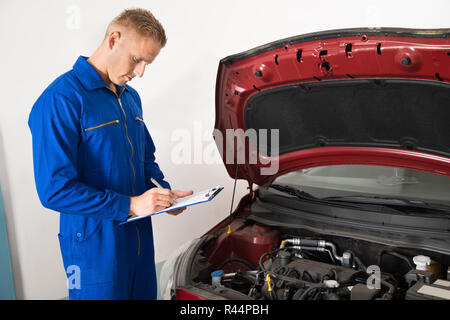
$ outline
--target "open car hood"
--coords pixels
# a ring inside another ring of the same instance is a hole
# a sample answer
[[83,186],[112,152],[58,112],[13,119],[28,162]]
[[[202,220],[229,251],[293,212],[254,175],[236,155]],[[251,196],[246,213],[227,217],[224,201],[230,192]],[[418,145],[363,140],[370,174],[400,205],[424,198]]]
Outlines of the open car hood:
[[[246,179],[251,183],[262,184],[281,174],[306,167],[340,164],[365,164],[394,166],[450,176],[450,29],[346,29],[307,34],[277,41],[222,59],[219,65],[216,87],[216,116],[214,138],[231,178]],[[246,147],[239,146],[239,136]]]

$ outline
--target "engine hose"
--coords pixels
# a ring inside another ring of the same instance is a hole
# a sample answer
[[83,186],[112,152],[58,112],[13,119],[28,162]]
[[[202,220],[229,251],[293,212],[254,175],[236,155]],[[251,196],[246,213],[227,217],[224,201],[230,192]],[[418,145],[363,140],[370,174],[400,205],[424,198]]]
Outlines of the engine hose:
[[[331,247],[332,251],[332,255],[330,252],[330,256],[334,256],[335,259],[340,261],[342,265],[343,258],[338,256],[337,254],[337,250],[335,245],[331,242],[325,242],[325,246],[330,247]],[[332,259],[334,262],[335,263],[334,259],[332,257]]]
[[381,276],[384,276],[386,280],[388,277],[393,282],[392,284],[396,287],[398,286],[398,282],[396,278],[391,274],[389,273],[381,272]]
[[[285,239],[284,242],[293,244],[294,245],[298,245],[303,247],[307,247],[312,248],[310,247],[321,248],[329,247],[331,248],[331,252],[329,253],[334,264],[335,262],[336,264],[335,260],[339,260],[342,265],[343,259],[343,257],[338,256],[336,247],[333,242],[328,242],[324,240],[303,239],[301,238],[293,238],[289,239]],[[311,250],[313,249],[308,249]]]
[[324,287],[321,285],[313,285],[306,289],[300,287],[292,297],[291,300],[304,300],[305,296],[311,292],[311,290],[321,287]]
[[317,247],[321,246],[321,240],[323,243],[323,240],[304,239],[296,238],[292,238],[290,239],[285,239],[284,241],[288,243],[290,243],[294,245],[299,245],[306,246]]
[[299,300],[305,300],[308,295],[313,291],[322,288],[324,288],[324,286],[323,284],[319,284],[321,285],[312,286],[307,289],[302,293],[298,299]]
[[395,286],[388,282],[382,279],[381,278],[380,283],[383,285],[389,288],[387,292],[381,297],[381,300],[392,300],[394,292],[395,292]]
[[[331,250],[325,249],[323,250],[327,252],[328,252],[329,255],[334,265],[335,264],[336,264],[335,258],[333,256],[332,252],[329,251]],[[337,256],[338,260],[342,262],[343,261],[339,260],[339,257],[338,258]]]
[[226,259],[219,264],[216,269],[221,269],[226,265],[229,263],[236,262],[237,262],[241,263],[245,265],[251,270],[255,270],[256,268],[253,264],[246,260],[241,258],[233,257],[231,258]]
[[351,250],[347,250],[347,252],[350,252],[352,254],[353,258],[353,259],[356,263],[358,265],[358,269],[363,272],[366,273],[367,269],[367,268],[362,262],[359,258],[359,257],[355,255],[355,253]]
[[265,253],[262,255],[261,256],[259,260],[259,267],[262,271],[266,271],[263,265],[263,261],[264,257],[267,257],[265,256],[271,255],[283,249],[284,248],[278,248],[270,252]]

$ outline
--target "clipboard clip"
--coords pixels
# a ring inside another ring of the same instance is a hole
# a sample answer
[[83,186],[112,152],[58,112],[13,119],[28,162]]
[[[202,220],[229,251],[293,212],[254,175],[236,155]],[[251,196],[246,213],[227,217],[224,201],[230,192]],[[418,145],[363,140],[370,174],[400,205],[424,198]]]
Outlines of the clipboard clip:
[[213,197],[219,192],[220,192],[221,189],[219,187],[215,187],[211,189],[205,196],[205,197],[209,199],[209,198]]

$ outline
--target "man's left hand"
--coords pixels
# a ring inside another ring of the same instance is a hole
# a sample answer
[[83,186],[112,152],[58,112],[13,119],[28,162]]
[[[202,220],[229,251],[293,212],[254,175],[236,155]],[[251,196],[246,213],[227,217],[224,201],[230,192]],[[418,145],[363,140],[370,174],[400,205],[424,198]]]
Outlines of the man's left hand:
[[[193,191],[192,190],[188,191],[172,190],[172,194],[176,197],[173,198],[176,199],[192,195],[193,193]],[[177,215],[181,213],[185,210],[186,210],[186,207],[167,212],[168,214],[176,216]]]

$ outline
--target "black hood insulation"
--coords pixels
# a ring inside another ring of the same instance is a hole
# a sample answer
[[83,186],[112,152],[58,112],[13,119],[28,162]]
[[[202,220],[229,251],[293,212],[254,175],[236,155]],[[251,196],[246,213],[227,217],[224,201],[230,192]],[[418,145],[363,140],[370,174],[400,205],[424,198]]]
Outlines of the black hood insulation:
[[[450,85],[442,82],[422,80],[392,79],[347,79],[349,80],[323,81],[311,83],[293,84],[261,91],[250,97],[245,106],[244,115],[246,129],[280,129],[279,154],[300,150],[324,146],[341,146],[395,148],[420,151],[450,158]],[[259,150],[262,154],[271,156],[269,151]]]

